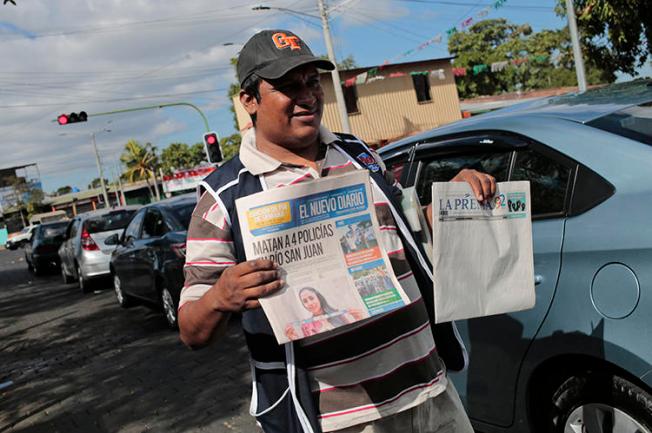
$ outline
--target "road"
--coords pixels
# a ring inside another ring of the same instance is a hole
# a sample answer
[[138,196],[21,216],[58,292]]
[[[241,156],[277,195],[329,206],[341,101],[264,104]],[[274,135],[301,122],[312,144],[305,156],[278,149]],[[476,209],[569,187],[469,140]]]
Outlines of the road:
[[250,382],[247,353],[238,324],[233,323],[221,344],[198,351],[191,351],[180,343],[177,333],[169,330],[161,314],[143,307],[119,308],[109,281],[97,283],[95,293],[84,294],[74,285],[64,285],[59,274],[36,278],[27,271],[22,250],[8,251],[1,249],[0,254],[0,432],[92,433],[97,432],[125,433],[158,432],[259,432],[248,412]]

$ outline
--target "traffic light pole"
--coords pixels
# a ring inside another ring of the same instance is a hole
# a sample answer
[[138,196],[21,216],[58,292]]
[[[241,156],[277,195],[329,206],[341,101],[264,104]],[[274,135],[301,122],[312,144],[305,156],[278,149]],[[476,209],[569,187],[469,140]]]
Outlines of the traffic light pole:
[[193,104],[185,102],[179,102],[177,103],[170,103],[139,107],[109,111],[91,114],[88,114],[88,117],[94,117],[110,115],[130,112],[141,111],[156,109],[175,106],[187,106],[193,108],[201,117],[203,121],[206,132],[209,132],[210,130],[207,118],[204,114],[198,107]]

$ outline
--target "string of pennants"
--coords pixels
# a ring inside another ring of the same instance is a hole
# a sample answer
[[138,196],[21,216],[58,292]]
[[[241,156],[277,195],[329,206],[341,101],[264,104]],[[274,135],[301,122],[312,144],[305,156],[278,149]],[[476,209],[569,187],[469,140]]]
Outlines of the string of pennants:
[[[479,64],[469,67],[453,67],[452,72],[455,77],[460,77],[470,75],[478,75],[484,72],[496,73],[505,70],[508,66],[517,67],[529,62],[544,63],[548,61],[549,55],[537,55],[535,56],[515,58],[515,59],[496,62],[489,64]],[[444,69],[435,69],[433,70],[418,71],[408,72],[393,72],[386,75],[380,75],[377,71],[371,76],[372,70],[364,72],[344,81],[342,84],[346,87],[350,87],[356,85],[368,84],[379,80],[383,80],[387,78],[395,78],[407,76],[422,75],[428,75],[439,80],[445,80],[446,78]]]
[[[399,59],[409,56],[418,51],[420,51],[433,44],[440,44],[443,40],[443,34],[439,33],[432,38],[425,41],[415,48],[408,50],[391,59],[385,61],[379,67],[375,67],[346,80],[342,84],[346,87],[363,84],[367,82],[371,82],[386,78],[377,74],[384,69],[383,68],[391,63],[395,63]],[[494,0],[492,4],[486,6],[482,9],[473,17],[466,18],[457,25],[450,28],[445,31],[446,35],[450,37],[451,35],[472,25],[476,20],[480,20],[487,16],[492,9],[498,9],[502,7],[507,0]],[[391,73],[388,78],[393,78]]]

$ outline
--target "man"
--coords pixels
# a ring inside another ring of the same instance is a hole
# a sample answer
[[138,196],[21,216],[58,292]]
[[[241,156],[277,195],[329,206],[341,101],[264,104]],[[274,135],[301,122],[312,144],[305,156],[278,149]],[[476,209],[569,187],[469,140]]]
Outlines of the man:
[[[394,196],[401,189],[387,182],[381,162],[373,158],[368,148],[354,136],[336,135],[321,126],[323,95],[317,68],[331,70],[334,66],[330,62],[317,58],[299,37],[286,30],[267,30],[254,35],[241,50],[237,68],[241,86],[240,101],[251,117],[254,128],[244,136],[239,154],[204,180],[201,196],[190,223],[187,242],[186,283],[181,295],[179,314],[180,335],[183,342],[192,348],[203,347],[223,332],[231,313],[242,312],[243,329],[251,356],[253,389],[251,411],[266,433],[320,432],[473,432],[456,393],[446,377],[442,357],[450,368],[463,368],[467,357],[450,324],[432,326],[432,282],[428,263],[410,233]],[[258,300],[284,286],[277,266],[270,260],[246,261],[235,204],[237,198],[270,188],[276,188],[358,169],[369,169],[376,212],[382,231],[378,242],[388,253],[393,270],[412,303],[395,311],[301,341],[278,346]],[[491,177],[472,170],[464,170],[453,180],[470,182],[478,199],[489,198],[495,192],[495,181]]]

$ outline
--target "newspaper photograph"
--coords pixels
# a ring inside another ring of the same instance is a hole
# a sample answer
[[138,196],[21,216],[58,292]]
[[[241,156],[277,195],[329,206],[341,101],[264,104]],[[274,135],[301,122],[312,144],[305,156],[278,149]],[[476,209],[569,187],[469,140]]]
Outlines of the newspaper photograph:
[[468,184],[461,182],[432,183],[433,208],[433,261],[435,319],[437,323],[518,311],[533,307],[535,302],[530,190],[529,181],[497,182],[495,196],[483,203],[477,200]]
[[262,192],[235,200],[247,260],[266,258],[278,263],[285,285],[277,292],[259,300],[280,344],[309,337],[401,307],[409,303],[409,299],[401,288],[393,272],[387,255],[378,242],[379,229],[372,198],[368,171],[362,170]]

